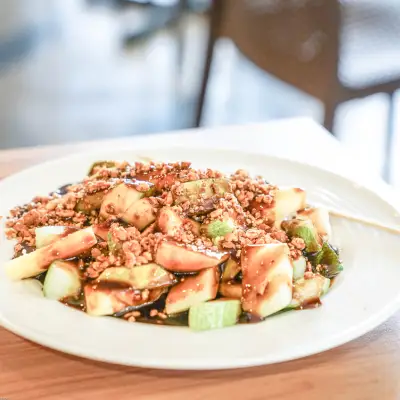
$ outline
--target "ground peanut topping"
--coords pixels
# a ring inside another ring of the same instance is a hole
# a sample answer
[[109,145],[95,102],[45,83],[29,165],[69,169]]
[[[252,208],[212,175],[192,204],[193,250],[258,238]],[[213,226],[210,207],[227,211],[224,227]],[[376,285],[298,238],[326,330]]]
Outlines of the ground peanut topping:
[[[305,304],[304,295],[296,285],[310,281],[316,288],[329,286],[329,280],[342,270],[337,250],[329,244],[324,230],[317,224],[324,220],[319,209],[307,208],[307,218],[300,212],[306,207],[305,192],[298,188],[283,189],[268,183],[261,176],[253,177],[243,170],[227,175],[212,169],[194,169],[189,161],[176,163],[99,161],[95,163],[82,181],[66,185],[46,196],[36,196],[30,203],[12,209],[6,223],[6,236],[16,240],[14,258],[9,264],[10,275],[21,279],[35,277],[44,281],[45,289],[52,278],[51,269],[59,268],[75,276],[76,290],[57,298],[67,304],[80,307],[90,314],[121,316],[131,322],[150,320],[154,323],[170,323],[191,308],[191,295],[205,298],[204,302],[218,298],[239,299],[242,312],[265,319],[265,302],[274,295],[268,290],[279,290],[287,307],[291,298],[301,308]],[[321,289],[316,299],[327,289]]]

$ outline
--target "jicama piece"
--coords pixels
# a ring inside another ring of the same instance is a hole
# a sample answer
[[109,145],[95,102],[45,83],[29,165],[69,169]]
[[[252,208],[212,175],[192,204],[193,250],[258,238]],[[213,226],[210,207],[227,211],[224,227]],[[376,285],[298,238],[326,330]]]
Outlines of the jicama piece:
[[97,243],[97,239],[91,227],[90,227],[71,234],[51,244],[19,257],[13,259],[5,264],[5,269],[6,273],[10,279],[18,280],[35,276],[48,269],[48,268],[53,261],[60,259],[67,259],[79,255],[92,247]]

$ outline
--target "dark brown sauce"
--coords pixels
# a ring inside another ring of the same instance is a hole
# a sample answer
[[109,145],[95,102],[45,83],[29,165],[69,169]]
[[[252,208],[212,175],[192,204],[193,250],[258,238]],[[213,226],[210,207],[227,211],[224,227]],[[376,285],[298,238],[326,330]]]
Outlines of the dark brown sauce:
[[263,321],[263,319],[259,317],[247,312],[243,312],[239,317],[239,321],[238,319],[239,324],[257,323]]
[[295,309],[298,309],[296,310],[310,309],[317,308],[321,306],[322,304],[321,299],[318,297],[316,297],[303,302],[301,306]]
[[52,196],[52,194],[56,194],[62,196],[68,193],[68,189],[72,184],[70,183],[65,185],[64,185],[60,187],[55,191],[50,193]]
[[13,258],[17,258],[25,254],[27,254],[32,252],[37,249],[33,247],[26,244],[26,243],[23,242],[21,243],[22,249],[15,254]]
[[76,309],[80,311],[85,311],[85,304],[83,291],[81,291],[80,295],[77,297],[68,297],[61,300],[62,303],[72,308]]
[[129,284],[122,282],[118,281],[106,280],[104,281],[94,281],[92,284],[93,289],[102,290],[120,290],[129,289],[131,288]]

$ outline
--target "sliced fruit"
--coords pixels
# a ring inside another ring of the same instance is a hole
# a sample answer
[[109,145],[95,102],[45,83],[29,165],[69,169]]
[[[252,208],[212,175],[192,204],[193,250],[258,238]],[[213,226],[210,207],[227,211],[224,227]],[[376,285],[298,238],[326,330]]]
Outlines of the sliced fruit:
[[320,207],[314,208],[310,207],[297,212],[297,218],[302,219],[310,219],[315,227],[318,233],[324,240],[329,241],[332,235],[332,230],[330,222],[329,213],[325,208]]
[[166,310],[167,314],[176,314],[187,310],[191,307],[198,304],[215,298],[217,294],[219,278],[218,268],[209,268],[201,271],[198,275],[185,278],[182,279],[181,282],[171,288],[166,299]]
[[110,229],[110,225],[107,221],[106,223],[98,224],[92,226],[93,228],[94,233],[99,237],[105,241],[109,240],[108,239],[108,234]]
[[91,227],[75,232],[51,244],[19,257],[9,261],[5,265],[5,269],[6,273],[10,279],[17,280],[35,276],[48,269],[49,265],[54,261],[58,259],[67,259],[79,255],[92,247],[97,243],[97,239]]
[[184,220],[175,210],[170,207],[163,207],[159,212],[157,219],[157,223],[160,231],[168,236],[173,237],[180,231],[182,230],[184,224]]
[[104,198],[107,192],[107,190],[102,190],[91,194],[87,194],[77,203],[76,208],[77,211],[87,214],[90,214],[91,211],[100,209]]
[[56,300],[60,300],[67,297],[78,296],[81,290],[81,275],[76,263],[67,261],[57,260],[52,263],[47,271],[43,286],[43,293],[45,297]]
[[133,203],[122,215],[121,219],[130,224],[134,226],[141,231],[154,222],[156,218],[155,209],[151,202],[148,198],[143,198]]
[[140,297],[137,297],[137,292],[133,289],[117,283],[105,282],[95,282],[97,283],[85,285],[84,292],[86,311],[89,315],[96,316],[112,315],[129,307],[131,309],[137,309],[155,302],[166,290],[162,288],[151,290],[148,298],[144,299]]
[[233,232],[236,226],[235,221],[231,218],[229,218],[225,220],[215,220],[207,224],[203,224],[200,229],[202,230],[200,231],[206,235],[206,236],[210,238],[223,237],[227,234]]
[[[107,192],[102,202],[100,210],[100,217],[104,219],[117,215],[123,214],[132,204],[146,196],[151,194],[152,190],[152,183],[134,180],[125,180],[124,182],[119,184]],[[150,189],[146,191],[139,190],[145,183]]]
[[276,226],[280,226],[280,222],[285,218],[296,211],[304,208],[306,204],[306,193],[303,189],[290,187],[282,187],[276,192],[275,199],[275,222]]
[[242,283],[243,292],[242,305],[244,310],[263,318],[274,313],[279,311],[284,308],[290,303],[292,296],[292,287],[293,269],[289,257],[289,249],[287,245],[283,243],[274,243],[262,245],[248,245],[242,249],[241,260],[242,272],[243,276]]
[[166,187],[171,187],[175,182],[179,180],[179,174],[181,170],[189,168],[187,166],[183,167],[182,165],[174,165],[170,164],[166,166],[161,171],[154,166],[150,166],[150,170],[146,172],[136,174],[136,178],[142,180],[148,181],[154,184],[157,190],[161,190]]
[[77,231],[78,229],[74,227],[64,226],[42,226],[44,227],[39,227],[35,229],[35,233],[36,247],[38,249],[48,245],[62,238],[67,236],[72,233]]
[[304,277],[304,274],[306,270],[306,260],[304,256],[300,256],[298,259],[294,260],[292,260],[293,272],[293,280],[295,281]]
[[289,307],[294,308],[303,307],[314,303],[318,304],[319,300],[322,296],[328,292],[330,285],[330,279],[324,277],[316,273],[312,279],[300,279],[296,281],[293,287],[293,297]]
[[280,227],[281,222],[287,217],[301,209],[306,208],[306,193],[303,189],[291,187],[281,187],[276,191],[273,205],[270,207],[263,203],[259,203],[254,200],[250,203],[249,209],[257,209],[265,219],[270,222],[274,221],[275,227]]
[[94,163],[93,163],[89,170],[89,171],[88,175],[90,176],[96,173],[96,170],[100,168],[112,168],[116,166],[116,162],[114,161],[98,161]]
[[219,293],[223,296],[229,298],[237,299],[241,299],[242,295],[242,284],[237,282],[231,281],[227,281],[229,282],[221,282],[219,288]]
[[203,250],[191,245],[186,245],[171,241],[163,241],[159,246],[156,253],[155,258],[156,263],[171,271],[182,272],[195,272],[204,269],[213,267],[225,261],[229,257],[229,253],[215,252],[207,249]]
[[226,263],[224,270],[222,274],[222,278],[221,278],[223,282],[229,281],[234,279],[239,272],[240,272],[241,268],[238,262],[232,258],[229,258]]
[[281,225],[283,230],[285,230],[289,237],[297,237],[303,239],[306,245],[305,250],[308,252],[318,252],[321,248],[321,240],[311,220],[290,219],[290,220],[283,221]]
[[186,182],[182,184],[183,193],[175,198],[175,204],[180,204],[189,201],[192,206],[202,203],[201,204],[204,208],[204,212],[214,209],[214,200],[220,198],[227,192],[231,192],[231,187],[229,181],[223,178],[214,179],[213,177],[209,179],[203,179],[194,181]]
[[307,255],[315,270],[327,278],[332,278],[339,274],[339,273],[343,271],[343,266],[340,259],[338,254],[332,246],[328,242],[324,242],[321,250],[317,253]]
[[117,282],[125,284],[135,289],[150,289],[158,287],[163,287],[170,286],[178,282],[174,275],[170,273],[155,263],[154,263],[144,265],[131,268],[121,267],[109,267],[99,276],[98,281],[104,281]]
[[189,224],[191,232],[196,236],[200,236],[200,228],[201,224],[200,223],[189,218],[187,218],[184,220],[185,224]]
[[241,312],[241,305],[239,300],[229,300],[225,299],[223,300],[216,300],[192,306],[189,311],[189,327],[196,331],[200,331],[223,328],[235,325]]

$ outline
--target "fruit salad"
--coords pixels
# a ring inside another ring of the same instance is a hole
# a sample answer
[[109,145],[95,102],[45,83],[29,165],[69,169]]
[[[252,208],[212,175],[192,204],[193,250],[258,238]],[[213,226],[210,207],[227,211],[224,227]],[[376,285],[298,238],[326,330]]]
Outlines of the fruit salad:
[[35,197],[29,203],[11,210],[6,223],[6,236],[15,241],[14,256],[5,266],[6,273],[11,280],[36,279],[42,283],[44,297],[87,312],[91,317],[110,316],[133,322],[142,322],[166,325],[184,325],[198,331],[232,326],[238,323],[257,322],[282,311],[297,310],[319,306],[321,297],[327,293],[334,279],[343,269],[338,250],[330,243],[332,235],[328,212],[322,208],[309,206],[304,189],[296,187],[279,187],[269,183],[262,176],[250,176],[244,169],[228,175],[212,169],[196,169],[188,162],[164,163],[133,163],[114,161],[99,161],[94,164],[81,182],[68,184],[49,194]]

